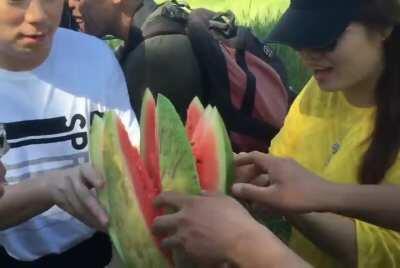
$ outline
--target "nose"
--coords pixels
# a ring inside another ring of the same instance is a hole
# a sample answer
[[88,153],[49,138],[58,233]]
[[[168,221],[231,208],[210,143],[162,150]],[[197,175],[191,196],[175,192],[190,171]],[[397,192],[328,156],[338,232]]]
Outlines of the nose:
[[46,2],[47,1],[37,0],[31,0],[29,4],[28,9],[27,7],[25,18],[29,23],[36,24],[42,23],[47,21],[48,17],[44,7],[44,2]]
[[322,53],[316,50],[310,49],[299,49],[298,52],[304,63],[305,62],[312,62],[320,60],[323,57],[324,53]]
[[67,3],[68,3],[68,7],[71,9],[73,9],[77,7],[77,2],[79,1],[75,0],[68,0]]

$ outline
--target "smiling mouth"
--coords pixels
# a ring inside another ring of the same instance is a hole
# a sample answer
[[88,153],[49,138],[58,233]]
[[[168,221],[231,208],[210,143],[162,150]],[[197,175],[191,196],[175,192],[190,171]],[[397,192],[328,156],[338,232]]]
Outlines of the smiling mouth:
[[73,16],[73,20],[74,19],[76,23],[80,24],[84,22],[85,21],[81,18],[83,17],[79,17]]

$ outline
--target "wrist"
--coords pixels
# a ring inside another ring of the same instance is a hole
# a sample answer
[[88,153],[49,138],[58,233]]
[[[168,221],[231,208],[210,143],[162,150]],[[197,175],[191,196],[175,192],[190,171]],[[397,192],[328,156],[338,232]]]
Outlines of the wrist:
[[255,268],[262,267],[281,267],[277,264],[282,264],[284,259],[290,251],[276,236],[265,227],[258,223],[255,223],[253,228],[241,236],[233,245],[233,246],[227,255],[228,262],[232,264],[236,267],[246,268],[249,267]]
[[55,198],[53,193],[54,191],[52,185],[52,181],[56,180],[55,176],[52,176],[53,173],[46,173],[37,178],[33,178],[33,181],[37,181],[36,186],[38,196],[40,196],[42,201],[50,207],[56,204]]
[[315,196],[316,200],[314,202],[315,205],[313,211],[309,211],[312,212],[336,212],[336,211],[340,205],[342,190],[342,186],[338,184],[327,181],[324,181],[317,190],[317,194]]

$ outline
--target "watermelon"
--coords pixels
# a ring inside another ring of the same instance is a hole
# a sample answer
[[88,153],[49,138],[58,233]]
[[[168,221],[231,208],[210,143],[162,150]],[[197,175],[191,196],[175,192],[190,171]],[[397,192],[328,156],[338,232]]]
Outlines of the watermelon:
[[[231,188],[234,183],[235,174],[234,169],[234,159],[233,152],[228,132],[226,128],[223,120],[219,112],[218,112],[217,108],[214,108],[216,111],[220,126],[223,133],[224,140],[225,156],[226,179],[225,184],[225,193],[230,194],[231,192]],[[221,191],[223,190],[222,188]]]
[[186,129],[187,135],[190,141],[192,137],[195,129],[195,128],[200,120],[200,119],[203,114],[205,110],[204,107],[198,97],[195,97],[192,101],[187,110],[186,126]]
[[121,258],[127,267],[169,267],[168,259],[159,248],[157,241],[153,236],[150,230],[150,226],[158,214],[153,205],[154,199],[158,194],[160,189],[157,189],[156,185],[149,175],[137,149],[131,145],[128,135],[122,123],[117,117],[115,113],[106,113],[105,120],[105,126],[104,153],[104,169],[108,182],[108,188],[110,212],[110,232],[115,234],[117,241],[112,236],[113,242],[118,244],[122,254]]
[[156,104],[153,96],[148,88],[145,92],[143,99],[141,111],[140,126],[141,135],[140,148],[140,153],[146,168],[148,172],[150,177],[159,189],[161,189],[161,182],[159,160],[159,144],[156,127]]
[[[102,118],[96,115],[94,115],[93,122],[90,130],[89,143],[89,153],[91,162],[94,168],[104,176],[103,163],[103,150],[104,126],[104,122]],[[107,212],[109,211],[109,207],[107,191],[107,184],[102,190],[98,191],[98,196],[100,202]]]
[[220,117],[218,111],[210,106],[208,106],[203,114],[196,127],[191,140],[192,148],[195,158],[201,186],[203,190],[214,192],[225,192],[226,186],[227,169],[225,145],[224,129],[221,125]]
[[[228,135],[221,117],[217,109],[208,105],[205,110],[198,98],[194,99],[188,109],[186,125],[184,126],[172,103],[165,96],[157,95],[157,105],[150,91],[146,91],[143,101],[141,117],[141,136],[140,151],[130,143],[129,137],[122,123],[114,112],[106,112],[104,120],[98,117],[94,119],[90,137],[90,152],[92,163],[107,179],[106,187],[99,194],[100,201],[108,211],[110,220],[109,229],[110,236],[117,251],[126,267],[171,267],[170,253],[161,252],[159,240],[152,235],[150,228],[154,221],[163,212],[152,206],[156,197],[161,191],[173,191],[188,194],[199,194],[201,189],[217,192],[228,192],[233,176],[233,156]],[[173,256],[175,267],[195,267],[180,251],[174,251]]]
[[167,98],[160,94],[159,93],[157,100],[157,128],[160,154],[159,158],[160,166],[160,171],[162,187],[163,191],[172,191],[189,194],[199,194],[201,190],[200,188],[198,176],[196,170],[195,160],[193,156],[191,146],[187,137],[185,128],[179,116],[172,103]]

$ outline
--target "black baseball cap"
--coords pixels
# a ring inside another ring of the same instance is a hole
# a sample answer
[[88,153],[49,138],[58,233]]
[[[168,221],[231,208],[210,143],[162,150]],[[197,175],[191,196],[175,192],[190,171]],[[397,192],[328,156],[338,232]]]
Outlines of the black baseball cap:
[[347,27],[360,13],[361,5],[363,0],[291,0],[290,6],[283,15],[267,38],[266,42],[277,43],[282,43],[295,48],[320,48],[331,44],[337,40]]

